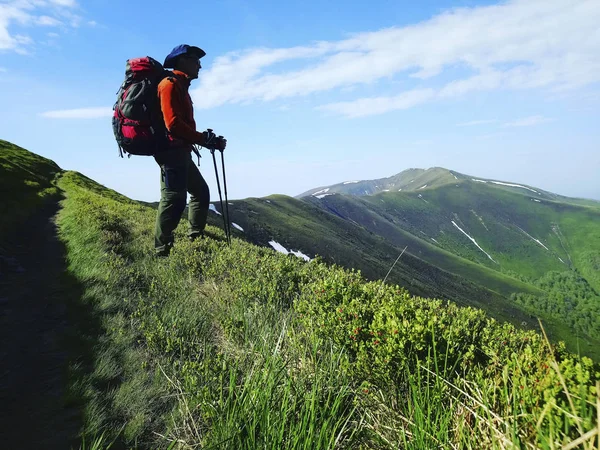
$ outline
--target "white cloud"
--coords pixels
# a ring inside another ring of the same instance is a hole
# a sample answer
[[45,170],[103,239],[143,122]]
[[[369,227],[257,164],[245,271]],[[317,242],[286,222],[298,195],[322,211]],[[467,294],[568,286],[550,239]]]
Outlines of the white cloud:
[[434,98],[436,92],[432,89],[417,89],[404,92],[394,97],[365,98],[353,101],[334,103],[319,107],[319,109],[330,111],[352,118],[361,117],[376,114],[380,114],[392,110],[408,109],[415,106],[426,102]]
[[79,16],[70,11],[77,6],[76,0],[4,0],[0,5],[0,51],[14,51],[18,53],[28,53],[28,49],[34,42],[30,36],[19,33],[13,31],[15,27],[58,26],[64,23],[60,18],[66,18],[71,26],[76,26],[80,20]]
[[50,3],[60,6],[69,7],[73,8],[73,7],[77,6],[77,1],[75,0],[50,0]]
[[[345,40],[315,43],[292,48],[254,49],[228,54],[216,59],[211,67],[201,74],[199,86],[192,91],[196,108],[209,108],[228,103],[241,103],[289,98],[376,82],[404,75],[417,87],[386,97],[363,98],[323,105],[321,109],[352,117],[356,117],[413,107],[425,102],[455,98],[471,92],[501,89],[547,89],[555,91],[578,88],[600,81],[600,36],[597,25],[600,21],[600,3],[596,0],[513,0],[496,5],[453,9],[416,24],[356,34]],[[473,74],[465,78],[449,80],[439,88],[429,85],[435,76],[450,76],[445,69],[459,67]],[[285,62],[294,62],[294,69],[285,68]]]
[[486,119],[482,120],[475,120],[467,122],[457,124],[457,126],[462,126],[460,127],[468,126],[472,126],[488,124],[492,124],[497,122],[497,120],[493,119]]
[[113,113],[112,108],[106,107],[93,107],[91,108],[87,108],[64,110],[59,110],[49,111],[39,114],[43,117],[61,119],[92,119],[112,117]]
[[503,127],[519,127],[534,126],[540,124],[554,121],[554,119],[544,117],[540,115],[535,115],[537,116],[532,116],[520,119],[510,122],[503,124]]
[[35,21],[37,25],[44,26],[57,26],[62,24],[58,19],[48,16],[40,16]]

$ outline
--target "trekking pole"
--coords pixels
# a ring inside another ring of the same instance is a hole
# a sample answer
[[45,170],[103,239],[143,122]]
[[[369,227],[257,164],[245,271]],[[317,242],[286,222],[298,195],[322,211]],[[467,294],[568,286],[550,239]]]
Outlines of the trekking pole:
[[[228,200],[227,189],[225,169],[224,156],[224,151],[220,150],[221,154],[222,168],[223,180],[225,199],[225,205],[227,216],[227,223],[228,231],[227,229],[228,241],[229,245],[231,242],[231,223],[228,206]],[[219,136],[219,138],[223,138],[223,136]]]
[[225,212],[223,206],[223,202],[220,185],[218,172],[215,154],[214,155],[215,151],[214,149],[210,149],[210,151],[212,155],[214,166],[218,190],[220,200],[221,210],[223,218],[224,224],[224,229],[226,236],[228,244],[229,244],[230,239],[229,239],[227,223],[225,216]]

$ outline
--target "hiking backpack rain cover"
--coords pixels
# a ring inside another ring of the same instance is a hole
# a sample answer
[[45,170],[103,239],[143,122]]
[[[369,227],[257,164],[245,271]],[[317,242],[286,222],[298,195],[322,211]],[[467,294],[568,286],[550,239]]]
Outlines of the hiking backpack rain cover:
[[113,131],[119,148],[119,153],[122,158],[124,152],[133,155],[151,156],[167,145],[168,141],[157,95],[158,84],[168,73],[159,62],[147,56],[138,58],[129,59],[126,64],[125,79],[117,94],[117,100],[113,108],[114,112],[112,120]]

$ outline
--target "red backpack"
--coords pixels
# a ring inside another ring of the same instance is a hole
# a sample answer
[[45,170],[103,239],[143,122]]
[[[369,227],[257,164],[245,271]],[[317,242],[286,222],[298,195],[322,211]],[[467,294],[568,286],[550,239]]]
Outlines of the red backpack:
[[127,60],[125,78],[117,94],[117,100],[113,108],[114,112],[112,120],[113,131],[119,148],[119,155],[123,158],[123,152],[133,155],[153,155],[160,149],[165,147],[168,141],[157,94],[157,89],[159,82],[169,74],[158,61],[148,56]]

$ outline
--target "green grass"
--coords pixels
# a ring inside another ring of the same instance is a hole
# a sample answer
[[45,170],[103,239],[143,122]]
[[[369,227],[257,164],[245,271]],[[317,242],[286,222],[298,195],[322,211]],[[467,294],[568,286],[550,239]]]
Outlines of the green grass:
[[30,152],[6,141],[0,139],[0,169],[2,173],[0,180],[0,198],[2,198],[2,209],[0,213],[0,233],[5,234],[11,233],[17,226],[30,218],[40,206],[50,201],[55,201],[59,193],[52,183],[56,174],[60,172],[60,168],[52,161]]
[[[551,270],[568,270],[568,266],[559,261],[559,255],[567,262],[569,258],[562,248],[570,245],[565,234],[571,232],[564,226],[555,225],[561,230],[562,245],[552,225],[565,218],[593,212],[569,205],[552,203],[539,205],[528,197],[505,190],[462,181],[443,189],[424,189],[428,204],[414,193],[384,193],[370,197],[328,196],[321,200],[300,201],[283,196],[235,201],[231,208],[233,220],[246,230],[235,234],[263,245],[273,239],[292,249],[299,249],[310,255],[321,254],[326,261],[361,270],[367,279],[382,279],[404,247],[408,249],[389,276],[389,281],[400,284],[416,295],[451,299],[460,304],[481,308],[500,320],[506,320],[518,326],[537,328],[536,317],[541,314],[552,340],[564,340],[571,351],[581,350],[586,355],[598,358],[596,334],[585,328],[571,326],[549,308],[532,309],[524,303],[511,300],[517,294],[531,298],[548,298],[547,293],[537,285],[536,278]],[[457,221],[500,261],[501,265],[493,263],[451,224],[451,220]],[[557,253],[546,250],[517,228],[515,224],[536,236],[545,235],[537,228],[546,227],[550,235],[544,240],[549,249],[558,248]],[[211,215],[212,223],[219,227],[221,216]],[[586,218],[591,228],[597,228],[596,222]],[[579,317],[588,313],[577,305]],[[568,215],[560,215],[564,208],[568,209]],[[502,217],[512,217],[507,225]],[[568,254],[577,255],[570,246]],[[511,261],[508,267],[503,261]],[[458,211],[455,216],[449,211]]]
[[[359,274],[315,261],[308,263],[234,239],[228,248],[219,229],[208,229],[215,238],[193,243],[184,241],[184,223],[178,230],[178,242],[170,259],[153,259],[151,233],[156,211],[90,187],[77,173],[66,172],[58,183],[66,195],[58,222],[69,252],[70,271],[87,287],[85,300],[101,319],[103,333],[94,351],[93,373],[78,380],[77,388],[86,406],[85,435],[89,441],[103,435],[116,446],[136,448],[281,448],[424,448],[441,447],[480,448],[483,441],[491,448],[517,448],[525,442],[568,443],[593,428],[596,409],[584,402],[574,405],[581,429],[569,418],[567,397],[556,383],[559,372],[565,377],[567,392],[577,392],[581,398],[595,398],[595,377],[590,360],[577,358],[559,349],[549,351],[541,338],[489,320],[482,312],[412,297],[398,287],[366,282]],[[557,371],[549,370],[556,357]],[[498,438],[505,444],[494,447]]]
[[[404,247],[409,248],[389,276],[390,281],[401,284],[416,295],[451,299],[462,304],[486,308],[497,317],[519,324],[530,319],[504,299],[516,291],[539,293],[537,288],[446,252],[400,229],[396,229],[397,234],[385,232],[387,223],[374,216],[364,220],[366,229],[334,215],[346,216],[346,208],[359,213],[370,214],[368,210],[352,203],[361,201],[345,198],[329,207],[329,213],[313,205],[284,196],[271,196],[264,199],[250,199],[235,202],[231,209],[232,219],[244,228],[245,233],[235,233],[259,244],[266,245],[273,239],[292,249],[298,249],[311,256],[318,254],[326,261],[347,267],[359,269],[367,279],[379,279],[384,277]],[[218,226],[221,217],[212,216],[213,224]],[[376,221],[376,227],[370,228],[368,224]]]
[[[600,253],[600,209],[580,206],[578,202],[541,191],[537,195],[518,188],[479,183],[461,178],[437,188],[428,187],[417,192],[386,192],[371,196],[356,197],[336,195],[308,202],[341,216],[398,247],[408,246],[408,251],[425,262],[458,278],[437,279],[434,285],[442,287],[441,297],[484,309],[493,316],[517,324],[530,324],[536,315],[542,315],[552,338],[564,340],[572,351],[581,348],[584,353],[597,358],[598,330],[580,326],[555,312],[561,308],[560,299],[543,290],[538,280],[550,272],[577,271],[598,292]],[[463,278],[489,291],[486,296],[476,290],[459,293],[452,291]],[[580,302],[575,304],[572,316],[588,321],[594,311]],[[516,295],[547,303],[544,308],[532,308],[524,303],[510,300]],[[493,261],[453,225],[452,220],[474,238],[483,249],[491,255]],[[411,288],[403,279],[397,277],[393,280]],[[379,278],[387,272],[379,271]]]
[[70,319],[79,320],[85,354],[72,362],[69,396],[84,408],[83,448],[377,449],[410,448],[556,448],[582,440],[578,448],[593,449],[598,439],[600,368],[587,358],[567,353],[561,345],[552,348],[538,333],[521,331],[487,317],[483,311],[411,295],[398,285],[366,280],[360,273],[316,260],[309,263],[234,238],[228,247],[220,230],[209,226],[210,237],[193,243],[184,240],[186,221],[177,229],[177,243],[169,259],[154,259],[151,237],[156,211],[107,189],[74,172],[63,172],[56,181],[63,198],[57,222],[67,253],[68,272],[83,290]]

